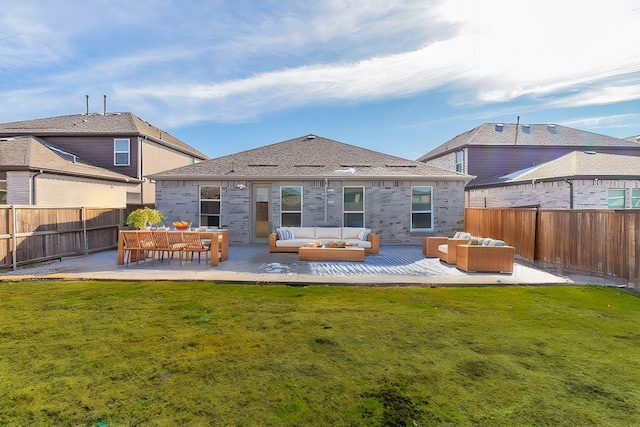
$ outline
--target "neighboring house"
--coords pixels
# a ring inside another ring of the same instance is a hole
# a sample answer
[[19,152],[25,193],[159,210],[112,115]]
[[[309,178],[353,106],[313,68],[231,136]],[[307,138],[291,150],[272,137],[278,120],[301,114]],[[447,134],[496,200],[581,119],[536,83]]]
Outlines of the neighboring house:
[[640,208],[640,156],[634,156],[600,153],[593,151],[575,151],[548,162],[502,176],[480,180],[475,180],[472,188],[467,187],[467,202],[469,207],[510,207],[535,206],[543,208],[580,209],[613,209]]
[[421,242],[424,235],[449,234],[462,228],[464,213],[464,185],[474,177],[312,135],[293,139],[171,170],[149,176],[156,181],[156,206],[169,221],[185,220],[199,226],[228,226],[231,241],[245,243],[267,243],[269,233],[279,226],[318,226],[329,225],[367,227],[380,234],[382,242]]
[[12,138],[0,138],[0,204],[45,206],[50,207],[84,206],[91,207],[107,207],[126,208],[127,192],[134,190],[140,182],[136,179],[92,164],[75,155],[51,146],[36,137],[14,137]]
[[208,157],[171,135],[130,113],[108,113],[102,114],[92,113],[53,117],[0,124],[0,138],[19,136],[35,136],[50,145],[83,158],[99,166],[135,179],[140,183],[128,192],[127,201],[128,205],[153,205],[155,201],[155,184],[145,177],[150,174],[204,160]]
[[[569,164],[563,170],[554,163],[536,171],[552,171],[556,176],[545,175],[545,190],[537,179],[535,190],[516,182],[524,172],[576,152],[617,155],[619,162],[629,157],[640,156],[640,143],[593,133],[553,124],[506,124],[486,123],[457,136],[422,156],[417,161],[451,170],[463,172],[477,177],[466,186],[466,205],[472,207],[510,207],[529,206],[577,208],[587,206],[593,208],[605,208],[609,206],[607,192],[602,199],[603,179],[614,189],[621,190],[635,188],[634,180],[630,175],[631,170],[622,165],[618,175],[610,175],[611,170],[605,167],[590,174]],[[579,185],[594,186],[596,182],[599,187],[591,190],[591,198],[577,191],[578,183],[573,184],[573,197],[569,197],[569,185],[564,179],[580,179],[579,175],[589,177]],[[566,158],[562,163],[577,159],[584,162],[596,160],[584,160],[584,156],[575,154]],[[599,156],[596,158],[611,160],[609,156]],[[594,200],[595,194],[599,194],[599,203]],[[626,206],[632,203],[629,195]],[[529,185],[534,185],[531,177]]]

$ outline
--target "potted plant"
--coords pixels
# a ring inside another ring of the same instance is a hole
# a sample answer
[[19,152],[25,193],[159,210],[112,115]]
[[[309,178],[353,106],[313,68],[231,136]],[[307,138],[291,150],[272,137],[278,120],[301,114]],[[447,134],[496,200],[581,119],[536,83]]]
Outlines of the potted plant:
[[164,219],[164,215],[160,211],[146,207],[144,208],[140,208],[133,211],[129,214],[126,221],[126,225],[134,227],[141,230],[145,228],[148,225],[161,223]]

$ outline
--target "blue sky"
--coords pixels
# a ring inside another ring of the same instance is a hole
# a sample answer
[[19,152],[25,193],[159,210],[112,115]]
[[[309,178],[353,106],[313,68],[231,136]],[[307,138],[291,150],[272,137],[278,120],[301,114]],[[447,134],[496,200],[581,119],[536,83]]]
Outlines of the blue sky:
[[640,134],[640,0],[286,0],[215,0],[206,1],[134,0],[23,0],[18,2],[0,0],[0,123],[85,112],[87,94],[91,112],[103,112],[103,95],[107,95],[107,111],[129,111],[160,127],[213,158],[311,133],[413,160],[455,136],[485,122],[533,123],[554,123],[621,138]]

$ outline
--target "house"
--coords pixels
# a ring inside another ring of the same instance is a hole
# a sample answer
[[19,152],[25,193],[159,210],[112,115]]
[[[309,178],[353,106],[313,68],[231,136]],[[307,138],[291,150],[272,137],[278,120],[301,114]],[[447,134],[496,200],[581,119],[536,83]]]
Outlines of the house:
[[[630,157],[640,156],[640,145],[636,142],[588,132],[554,124],[523,124],[485,123],[446,142],[420,157],[417,161],[451,170],[463,172],[475,176],[466,186],[466,205],[470,207],[516,207],[529,206],[577,208],[587,206],[591,208],[606,208],[610,206],[605,185],[609,185],[612,190],[622,190],[636,187],[627,167],[618,168],[620,175],[610,175],[611,170],[605,163],[613,161],[625,161]],[[578,165],[566,164],[575,160],[592,165],[597,163],[602,167],[589,174]],[[577,153],[595,153],[614,156],[597,156],[593,158],[583,156]],[[583,189],[591,195],[587,198],[585,192],[577,191],[579,186],[590,186],[599,188]],[[572,181],[573,197],[569,197],[569,184],[566,180]],[[625,202],[626,207],[631,205],[630,193]],[[534,174],[542,174],[546,177],[533,178]],[[529,178],[528,185],[523,183]],[[549,176],[550,171],[556,176]]]
[[127,193],[134,190],[141,183],[137,179],[94,165],[75,155],[64,151],[50,145],[37,137],[25,137],[0,138],[0,204],[19,205],[34,205],[52,207],[81,206],[126,208]]
[[20,136],[33,136],[51,146],[85,159],[98,166],[129,177],[139,184],[129,190],[127,196],[127,205],[153,205],[155,201],[155,184],[147,179],[147,175],[204,160],[208,157],[168,133],[130,113],[107,113],[106,111],[102,114],[92,113],[52,117],[0,124],[0,138]]
[[280,226],[343,226],[366,227],[379,234],[383,242],[421,242],[424,235],[451,234],[462,227],[464,212],[464,186],[473,177],[422,163],[377,152],[314,135],[300,137],[151,175],[156,182],[156,206],[169,221],[186,220],[195,225],[228,227],[231,241],[243,243],[268,243],[269,232]]
[[580,209],[613,209],[640,208],[640,156],[603,153],[592,151],[574,151],[558,158],[542,164],[500,176],[474,181],[473,187],[467,187],[467,201],[469,207],[502,207],[535,206],[543,208]]

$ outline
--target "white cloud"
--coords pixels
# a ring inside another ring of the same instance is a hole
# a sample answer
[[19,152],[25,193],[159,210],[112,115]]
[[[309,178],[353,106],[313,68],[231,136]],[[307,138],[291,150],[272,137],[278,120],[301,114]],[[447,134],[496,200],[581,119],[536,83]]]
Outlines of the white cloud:
[[[39,75],[30,89],[40,94],[44,104],[91,91],[106,93],[120,105],[163,120],[173,126],[201,120],[242,121],[280,110],[326,103],[355,103],[406,97],[445,87],[453,104],[469,106],[502,103],[524,97],[543,106],[556,107],[599,104],[638,99],[640,83],[640,44],[634,42],[640,18],[640,1],[511,0],[369,0],[290,1],[269,1],[256,5],[254,1],[216,2],[212,4],[164,2],[160,8],[155,2],[64,2],[71,7],[84,9],[77,26],[70,25],[71,18],[62,18],[66,11],[49,11],[68,25],[52,27],[44,13],[22,8],[17,13],[0,13],[0,21],[12,32],[22,29],[15,46],[6,42],[15,36],[0,34],[0,49],[15,67],[28,67],[35,63],[64,61],[64,67]],[[5,98],[18,92],[15,87],[0,94]],[[97,47],[89,58],[80,52],[91,51],[93,42]],[[107,47],[101,43],[121,35]],[[157,28],[143,23],[163,22]]]

